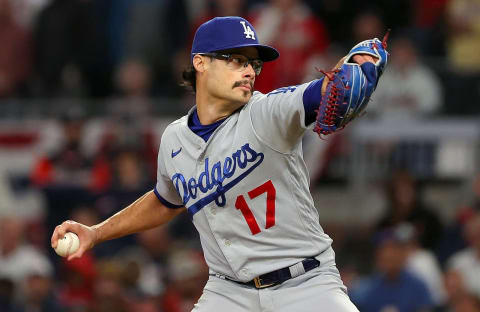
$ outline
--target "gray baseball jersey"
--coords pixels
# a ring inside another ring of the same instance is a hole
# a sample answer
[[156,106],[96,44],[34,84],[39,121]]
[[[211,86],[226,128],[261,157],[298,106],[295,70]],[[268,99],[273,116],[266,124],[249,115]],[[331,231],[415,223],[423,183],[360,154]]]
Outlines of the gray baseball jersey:
[[163,203],[170,207],[186,207],[199,233],[206,261],[211,271],[244,282],[249,281],[262,274],[295,264],[306,258],[318,255],[330,247],[331,239],[324,232],[318,221],[319,217],[309,191],[309,177],[302,155],[301,139],[306,129],[302,96],[308,84],[277,89],[269,94],[255,93],[247,104],[227,118],[215,131],[206,142],[188,127],[188,117],[192,112],[170,124],[163,133],[159,150],[157,181],[155,193]]

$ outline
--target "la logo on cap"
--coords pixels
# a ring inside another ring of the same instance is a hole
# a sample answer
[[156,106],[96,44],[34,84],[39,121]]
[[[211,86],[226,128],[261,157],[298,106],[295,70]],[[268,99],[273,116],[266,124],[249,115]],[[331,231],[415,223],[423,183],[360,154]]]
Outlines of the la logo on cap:
[[245,34],[247,39],[249,38],[255,40],[255,34],[253,30],[252,30],[250,26],[246,25],[246,22],[244,21],[240,21],[240,22],[243,26],[244,30],[244,34]]
[[272,61],[278,58],[279,52],[274,48],[267,45],[260,44],[253,25],[243,18],[236,16],[229,16],[225,17],[216,17],[200,25],[196,32],[192,45],[191,54],[191,60],[193,63],[193,59],[196,54],[215,52],[246,47],[253,47],[257,49],[260,60],[265,62]]

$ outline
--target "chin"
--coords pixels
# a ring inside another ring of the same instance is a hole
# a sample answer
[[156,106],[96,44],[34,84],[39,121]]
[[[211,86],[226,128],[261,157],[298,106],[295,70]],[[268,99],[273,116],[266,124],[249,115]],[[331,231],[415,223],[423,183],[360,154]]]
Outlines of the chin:
[[230,100],[234,103],[238,103],[239,105],[243,105],[247,104],[251,97],[251,95],[247,95],[249,96],[239,96],[231,97]]
[[242,98],[245,102],[246,104],[249,101],[252,96],[252,93],[247,91],[243,91]]
[[243,105],[247,104],[249,101],[251,97],[252,96],[247,96],[249,97],[246,97],[239,101],[239,103],[241,103]]

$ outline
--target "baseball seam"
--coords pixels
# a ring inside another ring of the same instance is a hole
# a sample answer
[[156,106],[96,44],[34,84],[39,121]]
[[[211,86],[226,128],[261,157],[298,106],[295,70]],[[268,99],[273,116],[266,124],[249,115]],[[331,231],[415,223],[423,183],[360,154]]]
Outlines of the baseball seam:
[[68,245],[66,252],[66,256],[69,256],[70,255],[70,251],[72,247],[73,243],[73,239],[71,234],[67,234],[69,239],[70,239]]

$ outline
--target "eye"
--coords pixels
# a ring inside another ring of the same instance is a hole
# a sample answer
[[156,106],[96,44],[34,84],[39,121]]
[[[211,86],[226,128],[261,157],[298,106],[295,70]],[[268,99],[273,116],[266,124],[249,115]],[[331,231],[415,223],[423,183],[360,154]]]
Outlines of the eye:
[[241,57],[233,56],[232,59],[233,62],[239,65],[243,64],[247,61]]

